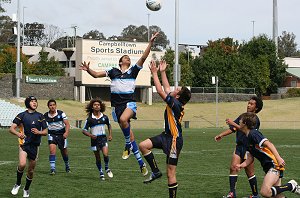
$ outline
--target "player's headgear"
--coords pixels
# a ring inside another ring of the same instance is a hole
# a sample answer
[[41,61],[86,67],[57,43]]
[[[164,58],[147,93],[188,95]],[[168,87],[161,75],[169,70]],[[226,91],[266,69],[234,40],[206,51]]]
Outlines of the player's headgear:
[[33,99],[34,100],[37,102],[37,99],[33,96],[28,96],[25,100],[25,104],[26,108],[32,109],[30,105],[30,103]]

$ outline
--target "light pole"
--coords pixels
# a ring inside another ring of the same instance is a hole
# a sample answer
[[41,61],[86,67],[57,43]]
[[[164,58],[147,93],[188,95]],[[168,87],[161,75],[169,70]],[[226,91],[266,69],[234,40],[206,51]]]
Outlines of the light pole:
[[148,14],[148,43],[150,40],[150,28],[149,24],[150,18],[150,14],[148,12],[147,16]]
[[218,79],[219,81],[218,76],[213,76],[212,79],[212,84],[215,84],[216,86],[216,92],[215,90],[216,96],[216,127],[218,127]]
[[277,0],[273,0],[273,42],[275,43],[276,49],[276,55],[278,52],[278,15]]
[[20,61],[20,0],[18,0],[17,5],[17,54],[16,71],[16,97],[19,98],[20,98],[20,79],[22,79],[22,63]]
[[24,43],[25,39],[23,38],[25,38],[24,34],[25,36],[25,28],[24,17],[25,11],[24,13],[25,8],[28,8],[24,6],[23,7],[23,24],[22,31],[23,29],[22,34],[22,46],[24,46],[25,41]]
[[254,20],[250,22],[252,22],[252,36],[254,39],[254,25],[255,21]]
[[178,22],[179,14],[179,0],[175,0],[175,57],[174,74],[174,82],[175,90],[178,86],[179,76],[179,63],[178,58],[179,60],[178,49],[178,45],[179,37],[178,39],[179,33],[179,20]]

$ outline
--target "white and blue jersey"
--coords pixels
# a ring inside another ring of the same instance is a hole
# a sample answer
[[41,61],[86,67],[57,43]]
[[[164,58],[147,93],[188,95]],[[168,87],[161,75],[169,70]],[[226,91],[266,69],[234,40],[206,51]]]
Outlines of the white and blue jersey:
[[106,71],[106,75],[111,79],[111,84],[110,88],[111,92],[111,106],[114,107],[125,104],[129,102],[135,102],[134,96],[135,86],[136,79],[139,72],[142,68],[142,67],[135,64],[127,69],[124,73],[119,69],[117,68],[113,68],[109,70]]
[[90,128],[90,133],[96,136],[106,136],[105,127],[106,124],[108,128],[110,126],[110,122],[108,116],[105,115],[101,113],[100,117],[98,118],[93,114],[89,116],[86,120],[84,124],[83,130],[88,131],[89,131]]
[[48,112],[45,113],[44,116],[47,122],[48,126],[48,134],[59,135],[61,135],[65,133],[65,127],[64,120],[66,120],[68,119],[66,115],[63,111],[59,110],[58,109],[54,115],[52,115]]

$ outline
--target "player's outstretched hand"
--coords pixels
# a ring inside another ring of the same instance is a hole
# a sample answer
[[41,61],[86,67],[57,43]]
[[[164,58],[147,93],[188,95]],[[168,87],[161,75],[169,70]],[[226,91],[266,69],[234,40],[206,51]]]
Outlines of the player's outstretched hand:
[[156,64],[155,60],[151,60],[149,67],[150,70],[152,74],[155,73],[157,73],[159,69],[160,68],[156,66]]
[[150,42],[154,42],[154,41],[157,37],[159,34],[159,32],[155,32],[157,33],[152,34],[150,41]]
[[82,62],[79,69],[82,70],[87,71],[89,69],[90,63],[91,62],[86,63],[84,60],[83,64]]
[[217,142],[221,141],[222,137],[221,135],[216,135],[218,136],[214,136],[216,137],[214,138],[216,142]]
[[167,67],[167,64],[165,60],[161,60],[160,63],[159,67],[160,71],[161,72],[165,72]]

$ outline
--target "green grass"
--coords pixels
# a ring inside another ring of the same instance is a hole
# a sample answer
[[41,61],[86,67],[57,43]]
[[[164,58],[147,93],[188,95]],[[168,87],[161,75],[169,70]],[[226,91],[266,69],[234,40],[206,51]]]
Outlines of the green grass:
[[[47,138],[43,137],[39,158],[30,190],[30,197],[68,198],[81,197],[87,198],[92,197],[126,198],[133,197],[168,197],[165,159],[165,155],[159,150],[153,150],[159,167],[163,173],[162,178],[150,184],[146,185],[142,183],[143,179],[136,161],[132,155],[128,160],[120,159],[124,144],[124,140],[119,129],[113,130],[113,141],[109,143],[110,159],[110,167],[114,174],[114,178],[103,181],[99,181],[99,175],[96,167],[93,153],[89,150],[90,142],[89,138],[85,136],[78,130],[72,130],[69,139],[69,150],[70,162],[72,173],[68,174],[64,172],[64,166],[60,154],[57,155],[57,174],[54,176],[49,175],[49,165],[48,158],[49,152],[47,142]],[[219,143],[214,142],[213,137],[220,132],[220,129],[184,129],[184,146],[179,161],[177,169],[177,179],[179,184],[178,193],[178,197],[213,198],[220,198],[228,192],[229,185],[228,182],[229,166],[234,146],[234,134],[225,138]],[[300,181],[299,165],[300,163],[300,132],[296,130],[263,130],[264,135],[274,143],[287,164],[283,182],[288,182],[291,178]],[[1,140],[0,149],[1,153],[0,158],[0,177],[1,181],[0,194],[0,198],[11,197],[10,191],[16,179],[16,167],[18,163],[18,149],[16,136],[9,134],[8,130],[0,130]],[[250,188],[246,177],[243,170],[239,177],[237,187],[238,197],[243,197],[250,194]],[[160,133],[162,129],[154,130],[139,130],[135,129],[135,137],[138,142],[149,137]],[[264,174],[259,164],[256,160],[256,173],[260,186]],[[289,192],[285,194],[290,198],[297,197],[293,194]],[[23,175],[22,182],[23,187],[25,182],[25,178]],[[22,197],[22,191],[15,197]]]

